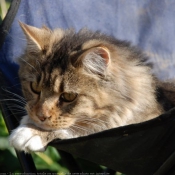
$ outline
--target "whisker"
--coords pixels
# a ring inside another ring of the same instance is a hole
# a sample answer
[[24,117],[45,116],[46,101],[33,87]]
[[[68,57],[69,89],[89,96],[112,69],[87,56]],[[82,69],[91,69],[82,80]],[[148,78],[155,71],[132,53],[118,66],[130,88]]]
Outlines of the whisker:
[[22,114],[27,115],[22,112],[12,112],[11,116],[12,115]]
[[20,110],[15,108],[9,107],[10,110],[18,112],[26,113],[26,111],[24,110]]
[[39,73],[34,66],[33,66],[25,60],[21,58],[22,60],[23,61],[29,65],[31,67],[40,75]]
[[22,110],[26,109],[22,106],[16,104],[12,105],[14,104],[9,104],[8,107],[9,107],[20,109],[24,109]]
[[109,127],[107,127],[109,123],[100,119],[101,120],[99,120],[95,118],[84,118],[80,117],[82,118],[77,119],[77,122],[79,122],[89,125],[89,127],[94,127],[96,131],[97,130],[99,131],[106,130],[107,128]]
[[73,127],[84,131],[88,132],[90,131],[84,128],[86,127],[82,127],[81,125],[81,127],[75,124],[70,127]]
[[82,117],[77,117],[77,120],[80,121],[93,122],[98,122],[102,124],[109,124],[109,122],[103,120],[98,118],[93,118],[87,117],[89,118],[85,117],[87,118],[80,116]]
[[23,101],[25,101],[25,98],[21,96],[10,91],[6,89],[3,88],[1,89],[8,93],[22,100]]
[[23,105],[26,105],[26,101],[25,103],[19,100],[15,99],[2,99],[4,100],[0,100],[0,102],[7,102],[8,101],[17,102]]
[[74,129],[69,127],[70,128],[67,128],[68,131],[75,132]]
[[76,116],[76,119],[81,120],[81,119],[84,120],[92,121],[97,122],[97,121],[103,123],[109,124],[109,122],[101,119],[100,118],[90,117],[88,115],[81,113],[83,114],[79,113],[73,113],[72,116],[73,114],[72,118],[75,118]]
[[108,124],[109,122],[106,121],[98,118],[90,118],[90,120],[95,121],[97,121]]
[[81,121],[81,123],[85,123],[86,124],[91,125],[92,128],[92,126],[97,129],[98,127],[99,129],[97,130],[101,129],[99,130],[106,129],[106,125],[102,124],[104,125],[96,123],[95,123],[91,121],[86,122],[88,121]]
[[11,109],[21,111],[25,111],[24,108],[22,108],[11,106],[8,105],[8,108]]
[[13,111],[17,111],[23,113],[27,113],[24,107],[23,107],[19,105],[18,105],[14,104],[16,105],[8,104],[8,109],[9,109]]

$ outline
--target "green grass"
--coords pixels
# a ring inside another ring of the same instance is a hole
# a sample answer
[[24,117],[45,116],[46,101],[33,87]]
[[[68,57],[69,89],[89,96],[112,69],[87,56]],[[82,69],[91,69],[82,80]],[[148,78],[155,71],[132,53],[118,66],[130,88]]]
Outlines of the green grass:
[[0,172],[21,172],[19,163],[18,162],[16,156],[16,154],[13,148],[9,146],[8,139],[8,132],[4,121],[2,115],[1,110],[0,112],[0,165],[1,169]]
[[11,0],[0,0],[0,23],[1,23],[7,12],[9,7],[10,7]]

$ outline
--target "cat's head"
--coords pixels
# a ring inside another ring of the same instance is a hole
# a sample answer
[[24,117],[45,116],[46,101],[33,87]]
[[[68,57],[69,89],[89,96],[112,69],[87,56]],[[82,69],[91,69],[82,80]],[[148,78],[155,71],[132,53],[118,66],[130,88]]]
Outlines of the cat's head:
[[[52,31],[46,27],[38,28],[21,23],[20,24],[27,38],[27,46],[25,52],[20,59],[20,67],[19,74],[21,81],[23,92],[27,102],[26,109],[31,119],[39,126],[44,129],[50,130],[68,128],[71,130],[83,132],[90,129],[90,134],[94,130],[102,130],[113,126],[109,121],[109,117],[116,116],[115,122],[122,126],[122,116],[125,111],[128,111],[129,105],[136,105],[138,99],[133,99],[133,95],[141,92],[131,92],[141,88],[141,83],[145,83],[145,87],[149,86],[144,81],[147,77],[151,83],[151,76],[147,74],[149,68],[143,65],[143,61],[140,54],[136,49],[131,47],[128,43],[117,40],[97,32],[92,32],[85,29],[81,30],[77,33],[73,30],[67,30],[57,29]],[[143,76],[143,80],[139,78],[139,76]],[[135,79],[136,84],[132,81]]]

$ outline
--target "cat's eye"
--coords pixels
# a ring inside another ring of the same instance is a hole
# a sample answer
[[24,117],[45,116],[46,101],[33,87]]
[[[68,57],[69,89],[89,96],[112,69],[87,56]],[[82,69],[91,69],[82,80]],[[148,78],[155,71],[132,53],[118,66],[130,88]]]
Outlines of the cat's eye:
[[66,102],[70,102],[74,101],[77,97],[77,94],[75,93],[67,93],[65,92],[61,94],[60,99],[61,101]]
[[41,87],[35,82],[31,82],[30,85],[32,91],[37,94],[40,94],[41,90]]

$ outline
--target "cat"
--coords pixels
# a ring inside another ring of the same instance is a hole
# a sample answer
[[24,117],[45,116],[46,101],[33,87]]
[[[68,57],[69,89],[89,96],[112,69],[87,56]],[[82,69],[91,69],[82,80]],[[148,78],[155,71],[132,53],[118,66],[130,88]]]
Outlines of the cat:
[[37,28],[20,22],[20,25],[27,39],[27,47],[23,54],[19,59],[20,68],[19,73],[23,94],[26,100],[26,107],[27,115],[23,117],[18,128],[12,131],[10,138],[10,144],[18,150],[26,152],[40,151],[44,151],[48,143],[55,139],[69,139],[84,136],[117,127],[146,121],[156,117],[173,107],[175,103],[174,99],[171,94],[174,93],[174,85],[162,83],[152,74],[151,66],[147,63],[147,58],[140,50],[133,46],[129,42],[117,40],[113,37],[98,32],[92,32],[87,29],[83,29],[76,33],[73,29],[64,30],[60,29],[51,30],[47,27]]

